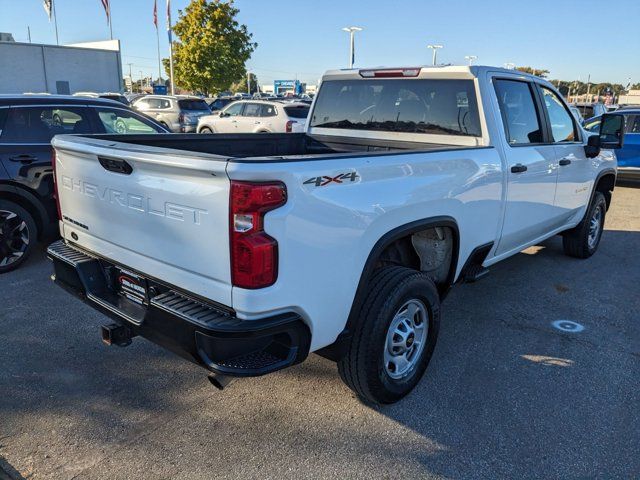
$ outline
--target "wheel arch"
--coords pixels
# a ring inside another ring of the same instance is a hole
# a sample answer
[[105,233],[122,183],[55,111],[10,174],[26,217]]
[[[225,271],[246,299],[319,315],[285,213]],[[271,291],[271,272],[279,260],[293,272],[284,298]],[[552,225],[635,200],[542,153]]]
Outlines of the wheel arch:
[[600,172],[596,178],[590,197],[589,204],[590,205],[597,191],[603,193],[605,197],[607,205],[607,211],[609,208],[611,203],[612,197],[612,193],[615,187],[616,177],[616,171],[613,169],[607,169]]
[[460,237],[458,225],[455,219],[449,216],[437,216],[414,221],[397,227],[383,235],[373,246],[363,267],[345,327],[334,343],[317,351],[319,355],[335,361],[341,358],[344,354],[364,299],[369,282],[375,272],[382,254],[391,246],[398,242],[411,236],[416,233],[438,227],[449,228],[452,234],[452,246],[450,263],[445,281],[438,285],[438,290],[441,300],[445,298],[449,290],[454,283],[460,252]]
[[48,215],[43,205],[36,195],[21,187],[9,184],[0,184],[0,199],[11,201],[19,205],[23,208],[28,211],[33,218],[38,230],[38,238],[40,239],[46,230],[46,226],[48,223]]

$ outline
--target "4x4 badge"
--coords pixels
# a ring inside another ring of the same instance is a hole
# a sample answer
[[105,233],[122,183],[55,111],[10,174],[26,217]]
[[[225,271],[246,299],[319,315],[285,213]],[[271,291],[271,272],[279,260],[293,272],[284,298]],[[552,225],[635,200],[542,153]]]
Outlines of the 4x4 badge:
[[312,184],[316,186],[316,187],[330,185],[328,184],[334,183],[341,184],[349,182],[354,182],[360,176],[355,172],[345,173],[339,174],[335,176],[323,176],[313,177],[305,181],[303,184]]

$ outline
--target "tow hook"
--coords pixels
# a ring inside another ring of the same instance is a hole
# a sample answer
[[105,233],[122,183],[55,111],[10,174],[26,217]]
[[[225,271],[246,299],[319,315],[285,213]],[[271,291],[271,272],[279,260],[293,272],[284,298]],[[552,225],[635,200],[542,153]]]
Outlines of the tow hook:
[[213,373],[208,374],[208,379],[213,386],[220,390],[222,390],[235,380],[235,378],[219,374]]
[[135,335],[129,327],[115,323],[101,326],[101,335],[103,343],[109,346],[114,345],[121,347],[126,347],[132,343],[132,339]]

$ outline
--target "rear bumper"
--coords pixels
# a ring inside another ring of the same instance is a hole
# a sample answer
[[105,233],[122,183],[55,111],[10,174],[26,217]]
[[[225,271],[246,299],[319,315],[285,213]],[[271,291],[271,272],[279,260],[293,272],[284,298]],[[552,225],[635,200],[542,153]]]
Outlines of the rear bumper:
[[110,261],[66,243],[61,240],[50,245],[47,251],[48,256],[53,262],[55,283],[120,324],[132,330],[133,335],[139,335],[215,373],[232,376],[260,376],[302,362],[309,353],[310,331],[297,314],[289,313],[253,321],[241,321],[231,311],[179,291],[156,280],[147,279],[150,294],[147,304],[141,305],[117,293],[113,276],[120,267]]

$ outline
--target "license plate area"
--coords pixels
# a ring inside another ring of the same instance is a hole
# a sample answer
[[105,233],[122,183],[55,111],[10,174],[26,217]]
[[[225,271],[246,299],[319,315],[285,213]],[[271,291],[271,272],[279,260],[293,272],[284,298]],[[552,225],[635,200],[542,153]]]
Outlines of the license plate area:
[[117,268],[114,276],[116,293],[140,305],[148,306],[149,302],[149,288],[148,281],[143,277],[127,270]]

